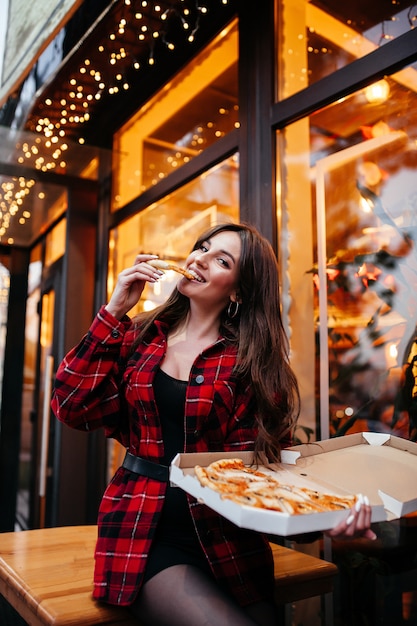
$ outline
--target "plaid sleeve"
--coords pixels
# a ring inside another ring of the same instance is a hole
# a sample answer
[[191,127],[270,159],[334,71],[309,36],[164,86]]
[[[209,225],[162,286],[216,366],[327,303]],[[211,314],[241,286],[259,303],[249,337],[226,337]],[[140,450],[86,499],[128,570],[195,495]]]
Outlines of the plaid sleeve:
[[108,431],[108,436],[116,426],[120,413],[119,381],[120,375],[119,361],[126,347],[124,340],[132,322],[126,317],[120,322],[102,307],[95,318],[89,330],[80,343],[68,353],[58,367],[54,383],[51,404],[52,410],[58,420],[76,429],[88,431],[104,426]]

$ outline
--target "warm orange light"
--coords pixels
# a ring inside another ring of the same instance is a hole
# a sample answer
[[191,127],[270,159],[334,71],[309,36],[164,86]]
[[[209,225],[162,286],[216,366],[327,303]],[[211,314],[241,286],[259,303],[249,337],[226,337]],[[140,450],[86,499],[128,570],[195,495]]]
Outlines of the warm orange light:
[[372,104],[377,104],[385,102],[389,98],[390,90],[389,83],[384,79],[381,80],[372,84],[365,88],[365,96],[368,102]]

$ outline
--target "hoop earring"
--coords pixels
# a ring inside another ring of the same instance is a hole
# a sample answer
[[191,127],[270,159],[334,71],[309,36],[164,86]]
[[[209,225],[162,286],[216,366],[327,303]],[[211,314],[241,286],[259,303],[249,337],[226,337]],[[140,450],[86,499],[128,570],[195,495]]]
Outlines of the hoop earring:
[[238,301],[232,302],[234,301],[230,301],[227,310],[227,315],[229,319],[232,319],[236,317],[238,313],[239,309],[239,303]]

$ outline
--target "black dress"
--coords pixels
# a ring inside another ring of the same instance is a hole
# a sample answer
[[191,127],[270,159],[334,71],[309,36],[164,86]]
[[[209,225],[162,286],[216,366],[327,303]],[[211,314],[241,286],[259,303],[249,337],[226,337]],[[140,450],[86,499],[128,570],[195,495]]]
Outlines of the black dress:
[[[199,542],[190,513],[186,494],[182,489],[172,486],[168,482],[163,508],[146,566],[144,577],[144,583],[165,568],[179,564],[189,564],[194,565],[202,569],[212,576],[211,569]],[[187,382],[173,378],[161,370],[157,371],[154,382],[154,393],[162,429],[165,453],[161,463],[168,466],[177,453],[184,451],[184,425],[185,403]]]

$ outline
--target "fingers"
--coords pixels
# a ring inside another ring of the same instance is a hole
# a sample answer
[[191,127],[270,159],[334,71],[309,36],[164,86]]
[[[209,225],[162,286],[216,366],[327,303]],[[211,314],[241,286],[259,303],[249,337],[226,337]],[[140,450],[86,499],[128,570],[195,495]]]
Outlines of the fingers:
[[374,531],[371,530],[373,529],[367,529],[367,530],[363,532],[362,537],[369,540],[373,541],[377,539],[377,536]]
[[124,280],[130,283],[137,281],[145,281],[153,283],[157,282],[164,274],[164,272],[151,266],[144,261],[136,262],[133,266],[122,271],[119,276],[119,280]]
[[158,257],[157,255],[149,254],[138,254],[135,258],[134,265],[135,265],[146,262],[153,259],[158,259]]
[[142,291],[146,282],[155,283],[160,277],[156,271],[142,263],[125,269],[120,272],[118,276],[116,285],[113,294],[124,295],[133,289]]
[[134,264],[131,268],[127,268],[126,272],[131,273],[132,271],[135,276],[140,276],[142,280],[146,280],[149,282],[156,282],[160,277],[164,275],[164,272],[158,269],[147,263],[148,261],[159,258],[155,255],[143,254],[138,254],[135,259]]
[[150,266],[146,261],[156,257],[153,255],[137,255],[133,266],[126,268],[119,273],[115,288],[109,302],[106,306],[107,310],[117,319],[121,319],[139,300],[145,286],[146,282],[153,283],[157,282],[163,274],[163,272]]
[[356,503],[352,508],[347,518],[341,522],[333,529],[326,533],[329,537],[340,539],[350,539],[362,537],[372,540],[376,539],[376,535],[370,527],[371,523],[372,510],[369,501],[367,497],[359,493]]

